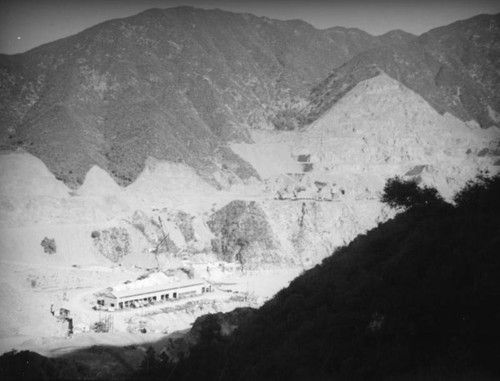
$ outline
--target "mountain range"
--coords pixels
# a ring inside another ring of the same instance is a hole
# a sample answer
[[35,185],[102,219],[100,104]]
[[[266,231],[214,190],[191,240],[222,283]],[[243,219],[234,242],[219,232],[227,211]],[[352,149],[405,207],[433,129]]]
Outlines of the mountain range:
[[384,73],[420,95],[440,114],[448,113],[464,121],[475,121],[483,128],[500,125],[500,15],[483,15],[432,30],[418,37],[402,31],[395,31],[376,37],[357,29],[336,27],[320,31],[300,20],[279,21],[248,14],[180,7],[162,10],[152,9],[132,17],[105,22],[72,36],[41,46],[21,54],[0,56],[0,143],[4,151],[21,148],[42,160],[55,176],[74,190],[82,185],[89,170],[96,165],[108,172],[119,185],[126,186],[135,181],[144,168],[148,157],[189,165],[210,184],[222,188],[227,184],[260,177],[256,170],[230,148],[230,143],[252,143],[251,130],[300,130],[318,119],[360,82]]

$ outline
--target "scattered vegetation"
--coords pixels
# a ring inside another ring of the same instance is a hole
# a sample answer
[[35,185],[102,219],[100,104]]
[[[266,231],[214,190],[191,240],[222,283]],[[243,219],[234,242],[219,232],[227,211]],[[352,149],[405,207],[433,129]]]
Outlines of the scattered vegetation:
[[0,356],[0,378],[5,381],[10,380],[54,380],[87,379],[89,372],[88,367],[78,362],[70,360],[48,358],[33,352],[27,351],[19,351],[13,350]]
[[178,211],[175,217],[175,222],[184,237],[186,242],[190,242],[190,241],[194,240],[195,236],[194,229],[192,223],[194,217],[183,211]]
[[152,346],[149,346],[146,351],[144,358],[141,364],[138,373],[141,379],[143,377],[149,379],[155,375],[164,373],[168,376],[171,370],[170,358],[163,352],[158,356],[156,352]]
[[105,320],[107,319],[103,319],[101,320],[96,322],[92,325],[90,329],[95,332],[98,333],[104,333],[109,332],[109,321]]
[[[250,265],[254,262],[261,263],[265,261],[271,262],[275,259],[269,254],[275,247],[272,231],[265,213],[254,201],[248,202],[239,200],[235,200],[214,213],[211,217],[207,224],[216,237],[211,242],[213,251],[223,260],[229,262],[237,261],[242,264]],[[266,253],[266,257],[260,257],[262,253]]]
[[283,131],[290,131],[297,130],[304,126],[307,121],[304,115],[304,111],[300,108],[288,108],[283,110],[277,111],[275,116],[271,118],[271,122],[274,126],[276,130]]
[[387,181],[384,187],[381,201],[387,204],[394,209],[403,209],[403,210],[412,208],[433,205],[444,204],[443,198],[439,195],[438,191],[434,188],[426,186],[419,186],[415,180],[404,180],[399,177],[394,177]]
[[92,231],[91,236],[93,242],[99,253],[111,261],[115,263],[119,262],[120,259],[129,254],[130,249],[129,236],[126,229],[118,227],[114,227],[98,231]]
[[53,254],[56,253],[57,249],[56,245],[55,240],[54,238],[51,239],[47,237],[46,237],[41,241],[41,245],[43,248],[45,253],[49,254]]

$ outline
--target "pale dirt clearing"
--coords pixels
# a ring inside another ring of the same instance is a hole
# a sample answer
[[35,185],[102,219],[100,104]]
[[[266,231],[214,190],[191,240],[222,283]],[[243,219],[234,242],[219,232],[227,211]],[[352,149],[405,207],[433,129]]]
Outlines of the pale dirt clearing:
[[[206,279],[214,284],[215,291],[201,296],[139,308],[111,312],[92,309],[96,302],[96,293],[129,280],[134,280],[144,272],[117,266],[112,268],[99,266],[81,267],[77,268],[51,265],[39,266],[3,261],[0,272],[2,278],[0,307],[2,323],[0,334],[0,352],[29,349],[50,356],[66,353],[72,350],[93,345],[103,345],[124,346],[154,342],[173,332],[190,328],[196,318],[207,313],[228,312],[237,307],[249,306],[258,307],[297,275],[299,270],[295,268],[281,270],[243,273],[238,269],[227,269],[223,273],[215,264],[208,274],[204,265]],[[74,326],[74,335],[68,338],[68,322],[56,319],[59,308],[69,309]],[[88,330],[95,323],[109,317],[113,323],[109,333],[96,333]],[[56,312],[56,316],[51,315],[51,305]],[[145,333],[141,333],[141,329],[145,329]]]

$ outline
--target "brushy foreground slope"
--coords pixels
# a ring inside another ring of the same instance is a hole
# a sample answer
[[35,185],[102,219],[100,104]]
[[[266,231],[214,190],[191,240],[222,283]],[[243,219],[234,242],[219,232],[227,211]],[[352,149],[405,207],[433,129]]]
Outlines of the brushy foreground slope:
[[175,365],[165,365],[157,370],[157,375],[166,374],[172,379],[260,380],[383,379],[458,379],[462,377],[480,379],[498,376],[500,321],[500,258],[499,253],[500,233],[500,176],[495,178],[469,185],[455,197],[456,206],[445,204],[415,207],[359,237],[314,268],[304,273],[239,327],[235,334],[225,337],[218,334],[217,326],[207,324],[206,336],[208,341],[193,350],[190,358]]

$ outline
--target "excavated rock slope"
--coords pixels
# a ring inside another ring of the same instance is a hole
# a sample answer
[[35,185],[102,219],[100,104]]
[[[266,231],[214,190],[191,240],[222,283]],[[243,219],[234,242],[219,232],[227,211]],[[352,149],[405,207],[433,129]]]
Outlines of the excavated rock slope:
[[[192,261],[241,260],[253,266],[313,265],[356,236],[389,217],[392,213],[379,202],[379,194],[387,178],[396,175],[412,177],[436,187],[448,199],[469,180],[481,171],[498,172],[496,146],[500,137],[498,128],[482,129],[473,123],[465,123],[448,114],[439,115],[423,98],[390,77],[383,74],[359,84],[309,128],[300,132],[260,132],[253,135],[255,143],[233,144],[233,150],[256,168],[265,181],[246,185],[237,184],[225,191],[218,190],[203,180],[189,166],[148,159],[146,168],[134,183],[125,188],[118,186],[105,171],[96,166],[89,172],[82,187],[76,191],[59,182],[40,161],[29,154],[21,152],[0,155],[1,171],[0,200],[3,210],[0,218],[2,259],[38,263],[57,262],[69,264],[118,263],[153,267],[158,263],[151,251],[167,236],[159,247],[160,263],[182,257]],[[48,255],[40,244],[46,238],[55,240],[57,251]]]

